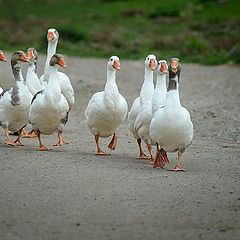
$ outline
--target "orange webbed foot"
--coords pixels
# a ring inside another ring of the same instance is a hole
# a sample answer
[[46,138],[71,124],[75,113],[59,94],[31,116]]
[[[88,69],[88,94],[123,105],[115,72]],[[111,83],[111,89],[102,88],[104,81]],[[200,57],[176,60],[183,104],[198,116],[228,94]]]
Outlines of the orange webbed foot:
[[159,167],[164,168],[165,165],[163,156],[162,156],[160,152],[156,155],[156,156],[155,160],[153,164],[153,168]]
[[139,153],[141,154],[136,158],[139,159],[150,159],[150,157],[143,153]]
[[52,146],[59,146],[69,144],[68,142],[64,142],[63,140],[59,140],[58,143],[57,143]]
[[117,142],[117,136],[115,132],[114,133],[113,138],[112,139],[108,146],[109,149],[114,150],[115,150]]
[[46,147],[43,145],[39,147],[38,150],[41,151],[48,151],[53,150]]
[[179,171],[186,172],[186,170],[177,166],[175,167],[167,170],[170,171],[175,171],[175,172]]
[[23,144],[18,140],[17,140],[14,142],[16,146],[24,146],[24,144]]
[[110,156],[111,154],[103,152],[104,151],[97,151],[96,155],[106,156]]
[[10,140],[7,140],[5,143],[7,145],[14,146],[18,145]]
[[24,133],[22,136],[22,138],[36,138],[37,136],[36,132],[33,130],[28,133]]

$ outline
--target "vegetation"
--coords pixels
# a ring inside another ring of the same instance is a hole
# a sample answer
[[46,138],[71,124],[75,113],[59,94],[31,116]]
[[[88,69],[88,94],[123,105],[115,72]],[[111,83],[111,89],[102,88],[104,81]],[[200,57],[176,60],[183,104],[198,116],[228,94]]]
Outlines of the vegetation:
[[229,62],[240,63],[240,0],[170,0],[166,1],[146,0],[42,0],[0,0],[0,49],[6,50],[25,49],[33,45],[39,52],[46,53],[46,34],[48,28],[53,27],[57,29],[60,35],[58,51],[66,54],[82,56],[105,57],[115,54],[121,58],[134,59],[144,58],[149,53],[154,53],[160,58],[168,59],[173,56],[181,58],[184,62],[197,62],[205,64],[219,64]]

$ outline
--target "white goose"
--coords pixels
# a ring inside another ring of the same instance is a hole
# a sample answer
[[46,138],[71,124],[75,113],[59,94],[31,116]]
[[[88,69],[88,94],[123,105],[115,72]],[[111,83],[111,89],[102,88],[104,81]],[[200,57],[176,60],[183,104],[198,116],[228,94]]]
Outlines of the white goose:
[[28,69],[26,75],[26,83],[29,89],[29,90],[33,96],[38,92],[44,89],[44,88],[40,82],[40,81],[37,75],[36,70],[37,72],[37,67],[38,55],[36,50],[34,49],[36,48],[29,48],[27,52],[27,55],[30,62],[29,63]]
[[[165,151],[170,152],[174,152],[178,151],[178,159],[176,167],[168,170],[172,171],[186,171],[180,167],[180,161],[182,154],[189,145],[191,144],[193,136],[193,125],[191,121],[190,115],[187,109],[181,106],[179,95],[179,82],[181,66],[178,58],[172,58],[170,62],[169,69],[169,82],[165,105],[164,108],[159,108],[154,115],[150,125],[150,136],[154,142],[158,143]],[[164,161],[160,153],[155,160],[153,167],[164,167]]]
[[[48,44],[47,57],[44,70],[44,74],[40,78],[40,82],[46,87],[49,77],[49,62],[52,56],[56,53],[56,49],[59,37],[59,35],[56,29],[49,29],[48,32],[47,36]],[[61,72],[57,72],[57,74],[61,90],[61,92],[64,96],[68,103],[70,111],[75,101],[74,95],[74,91],[69,78],[65,73]],[[54,144],[54,146],[59,146],[63,144],[68,144],[62,140],[62,136],[61,129],[58,133],[59,140],[58,143]],[[65,125],[67,121],[68,120],[66,120]]]
[[69,108],[67,101],[61,92],[61,89],[59,83],[58,74],[58,65],[59,65],[65,68],[66,67],[63,56],[59,54],[54,54],[51,58],[49,64],[50,64],[49,71],[49,80],[46,89],[39,92],[35,95],[32,101],[30,108],[29,117],[29,121],[32,125],[37,134],[39,141],[39,146],[38,150],[51,150],[43,145],[40,138],[40,134],[44,134],[49,135],[56,131],[58,129],[63,129],[63,126],[68,116]]
[[[15,146],[16,145],[24,145],[20,142],[20,138],[22,130],[28,123],[28,119],[29,109],[32,97],[32,95],[29,91],[25,81],[23,78],[20,66],[20,62],[29,62],[29,61],[23,51],[17,51],[13,53],[11,59],[11,63],[13,74],[15,78],[16,82],[14,86],[7,91],[3,92],[0,96],[0,124],[3,128],[7,138],[6,144]],[[18,131],[18,139],[13,143],[9,137],[9,131],[16,132]]]
[[133,134],[134,138],[138,140],[137,141],[139,147],[140,153],[138,157],[136,158],[145,159],[149,159],[149,157],[145,155],[142,149],[141,144],[141,139],[138,135],[136,130],[134,126],[135,124],[136,119],[138,115],[141,110],[141,106],[147,101],[151,101],[154,90],[153,77],[153,72],[155,69],[157,64],[156,57],[155,55],[151,54],[146,57],[145,62],[145,68],[144,81],[141,89],[140,96],[135,99],[133,103],[132,107],[129,113],[129,129]]
[[[37,70],[37,65],[38,55],[36,50],[34,49],[36,48],[29,48],[27,52],[28,59],[30,60],[28,68],[26,75],[26,84],[29,90],[33,96],[38,92],[44,89],[43,85],[41,84],[36,72]],[[23,133],[22,137],[25,138],[32,138],[37,137],[37,136],[34,130],[33,130],[28,133],[23,129]]]
[[97,151],[96,155],[111,155],[104,152],[100,149],[99,142],[99,137],[107,138],[113,134],[113,138],[108,146],[111,150],[115,150],[117,139],[116,130],[119,125],[123,123],[126,118],[128,110],[127,102],[123,96],[119,93],[117,85],[115,81],[116,75],[116,70],[120,70],[120,64],[118,56],[111,56],[107,64],[107,82],[104,91],[95,93],[90,100],[87,107],[85,111],[85,121],[89,128],[91,132],[95,137],[95,139],[97,146]]
[[[7,60],[4,55],[2,50],[0,50],[0,61],[8,62],[7,61]],[[0,95],[3,91],[3,90],[0,86]]]
[[156,70],[157,76],[156,86],[151,100],[145,102],[141,108],[141,109],[136,119],[134,126],[135,130],[140,138],[144,141],[148,148],[151,158],[151,165],[154,161],[154,158],[152,154],[152,149],[151,145],[157,145],[152,140],[149,135],[149,128],[153,115],[158,109],[160,107],[164,105],[165,103],[166,95],[167,91],[166,84],[166,75],[168,71],[167,68],[167,62],[164,60],[159,60],[158,63]]

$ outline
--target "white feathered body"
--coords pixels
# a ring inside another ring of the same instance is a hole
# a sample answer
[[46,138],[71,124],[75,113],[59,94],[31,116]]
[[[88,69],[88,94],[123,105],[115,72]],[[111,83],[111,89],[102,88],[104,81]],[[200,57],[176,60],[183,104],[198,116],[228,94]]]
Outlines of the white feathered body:
[[109,76],[104,91],[96,93],[91,98],[85,111],[85,121],[93,135],[98,135],[101,137],[108,137],[112,135],[114,131],[116,131],[117,127],[125,121],[127,115],[128,109],[127,103],[124,97],[119,93],[118,88],[115,82],[115,72],[113,76]]
[[177,90],[168,91],[167,95],[165,107],[159,108],[154,115],[150,125],[150,134],[151,138],[161,146],[162,146],[165,151],[170,152],[181,151],[183,153],[187,146],[191,144],[193,136],[193,125],[191,121],[190,115],[187,109],[181,106],[179,99],[179,95]]
[[14,87],[11,88],[3,94],[0,98],[0,123],[4,126],[8,127],[9,131],[15,132],[17,131],[23,127],[28,123],[28,119],[30,104],[32,99],[32,95],[29,91],[27,86],[26,86],[25,82],[21,81],[17,81]]
[[61,90],[58,81],[57,75],[54,71],[49,80],[46,90],[43,90],[41,93],[37,94],[30,107],[29,120],[32,125],[34,130],[38,131],[43,134],[49,135],[56,131],[62,123],[62,120],[66,118],[69,110],[68,102],[61,92]]

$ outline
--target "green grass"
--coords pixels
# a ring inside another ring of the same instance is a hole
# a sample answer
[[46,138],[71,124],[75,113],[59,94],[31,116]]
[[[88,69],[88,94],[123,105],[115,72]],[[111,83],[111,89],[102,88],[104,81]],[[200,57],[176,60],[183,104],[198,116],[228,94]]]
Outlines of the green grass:
[[54,27],[58,30],[60,37],[58,52],[77,56],[108,57],[112,55],[117,55],[121,58],[140,59],[151,53],[155,53],[158,58],[165,59],[175,56],[186,62],[197,62],[205,64],[219,64],[232,61],[239,63],[240,45],[240,5],[239,0],[226,0],[226,4],[221,4],[216,0],[171,0],[165,1],[147,0],[94,0],[90,1],[82,0],[21,0],[1,0],[0,5],[0,49],[11,51],[20,48],[24,50],[33,45],[39,52],[46,53],[46,34],[48,28]]

